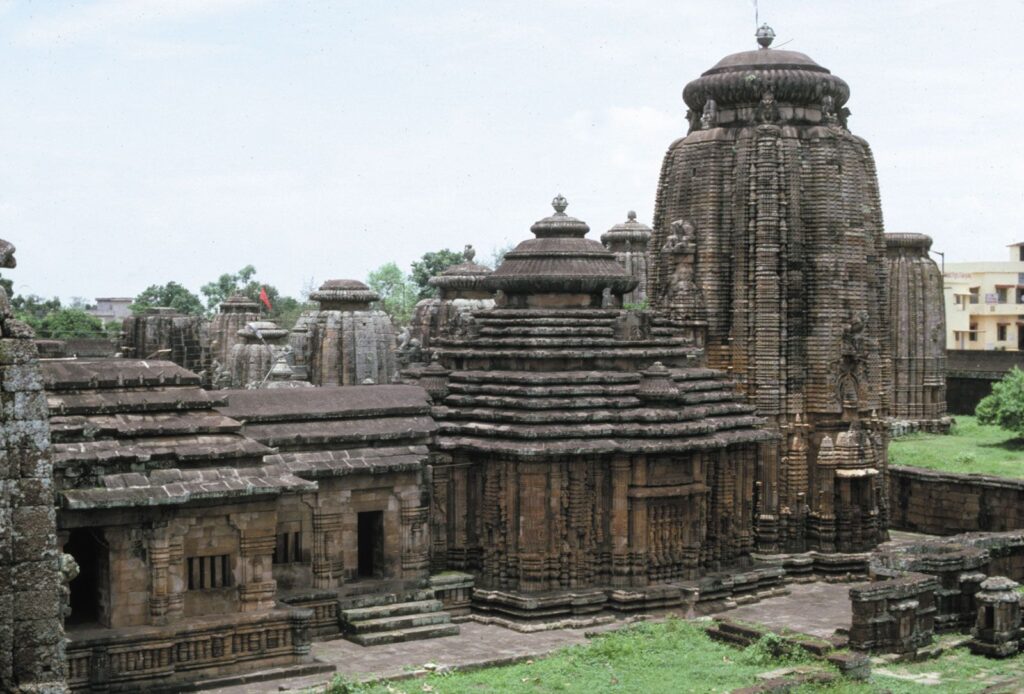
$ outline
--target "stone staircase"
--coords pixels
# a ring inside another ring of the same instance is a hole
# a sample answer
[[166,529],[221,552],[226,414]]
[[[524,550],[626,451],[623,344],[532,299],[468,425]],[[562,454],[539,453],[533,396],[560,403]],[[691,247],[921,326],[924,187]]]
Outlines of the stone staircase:
[[448,612],[443,611],[441,601],[436,599],[432,590],[419,590],[406,593],[391,593],[361,596],[347,599],[342,604],[340,614],[342,630],[346,638],[360,645],[369,646],[454,635],[459,633],[460,627],[452,622]]

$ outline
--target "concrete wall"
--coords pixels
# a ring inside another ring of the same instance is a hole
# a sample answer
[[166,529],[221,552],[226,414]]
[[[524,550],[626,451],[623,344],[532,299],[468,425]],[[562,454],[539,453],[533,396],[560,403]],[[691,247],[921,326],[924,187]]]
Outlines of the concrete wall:
[[966,532],[985,531],[1004,531],[1024,528],[1024,481],[988,476],[945,473],[917,468],[892,466],[889,472],[890,528],[940,535],[952,535]]
[[1024,352],[1010,351],[997,351],[947,350],[947,397],[948,411],[952,414],[973,414],[978,402],[991,392],[992,384],[1000,379],[1015,366],[1024,369]]

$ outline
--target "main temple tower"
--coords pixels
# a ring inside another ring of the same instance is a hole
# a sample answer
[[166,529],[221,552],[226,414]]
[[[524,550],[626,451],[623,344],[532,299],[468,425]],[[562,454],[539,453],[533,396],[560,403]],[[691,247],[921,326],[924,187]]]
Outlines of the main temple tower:
[[781,441],[760,467],[758,541],[762,550],[860,551],[884,538],[886,523],[885,478],[887,439],[883,421],[891,402],[890,345],[886,311],[885,244],[875,164],[868,144],[847,129],[849,86],[803,53],[769,48],[774,34],[765,24],[757,33],[761,48],[727,56],[684,88],[690,132],[670,146],[661,169],[652,239],[647,296],[653,308],[680,320],[706,320],[708,366],[730,371],[759,412],[777,425]]

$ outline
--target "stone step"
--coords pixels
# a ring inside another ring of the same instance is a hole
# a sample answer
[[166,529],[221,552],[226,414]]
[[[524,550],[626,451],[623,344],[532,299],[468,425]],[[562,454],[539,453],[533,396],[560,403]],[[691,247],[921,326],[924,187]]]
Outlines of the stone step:
[[490,337],[521,337],[525,336],[534,337],[551,336],[555,337],[566,336],[592,336],[614,338],[614,329],[610,326],[565,325],[563,326],[536,326],[484,327],[480,329],[480,335]]
[[353,634],[348,637],[353,642],[363,646],[370,646],[433,638],[456,635],[460,632],[460,627],[455,624],[440,624],[389,631],[359,634]]
[[385,593],[372,593],[348,595],[339,599],[339,604],[342,611],[347,610],[380,606],[419,601],[432,601],[436,597],[431,589],[421,589],[397,593],[393,592]]
[[346,629],[351,633],[361,634],[403,630],[419,627],[451,623],[450,613],[442,611],[432,611],[428,612],[349,622]]
[[442,603],[438,600],[432,599],[406,602],[383,604],[373,606],[341,610],[342,621],[348,623],[410,615],[442,611]]

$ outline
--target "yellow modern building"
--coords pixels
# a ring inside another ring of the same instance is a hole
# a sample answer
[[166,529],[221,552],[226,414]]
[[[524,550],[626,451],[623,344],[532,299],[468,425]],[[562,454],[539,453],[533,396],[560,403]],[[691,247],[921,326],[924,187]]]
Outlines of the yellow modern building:
[[973,350],[1024,350],[1024,242],[1010,245],[1008,259],[1003,262],[994,261],[946,264],[944,270],[944,285],[948,349]]

